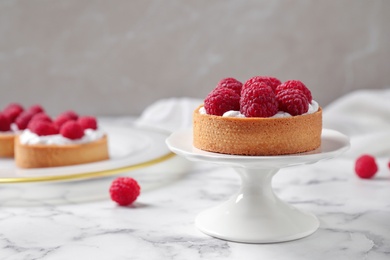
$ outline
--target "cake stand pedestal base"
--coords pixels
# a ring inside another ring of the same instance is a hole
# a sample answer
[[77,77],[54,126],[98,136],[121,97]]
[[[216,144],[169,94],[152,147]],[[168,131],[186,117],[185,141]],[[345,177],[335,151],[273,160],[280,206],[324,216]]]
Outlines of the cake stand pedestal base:
[[227,201],[220,205],[208,210],[202,212],[196,217],[195,224],[202,232],[211,236],[226,240],[239,242],[252,243],[270,243],[287,241],[302,238],[311,234],[317,230],[319,226],[319,220],[312,214],[303,212],[290,205],[282,201],[274,194],[271,183],[273,177],[278,170],[272,169],[259,169],[235,168],[242,180],[240,190]]

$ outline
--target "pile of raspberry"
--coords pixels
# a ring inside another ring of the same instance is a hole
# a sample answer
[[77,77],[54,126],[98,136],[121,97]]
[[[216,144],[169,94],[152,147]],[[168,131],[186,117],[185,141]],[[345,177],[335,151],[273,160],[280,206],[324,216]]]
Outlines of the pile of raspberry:
[[86,129],[90,129],[97,130],[97,121],[95,117],[89,116],[80,116],[73,111],[67,111],[62,113],[55,118],[50,118],[41,105],[34,105],[25,110],[20,104],[15,103],[11,103],[0,112],[0,131],[4,132],[11,131],[11,125],[14,124],[18,130],[23,130],[27,129],[40,136],[43,136],[60,134],[66,138],[74,140],[82,138]]
[[218,83],[215,89],[208,94],[204,101],[204,107],[207,114],[221,116],[226,112],[231,110],[238,111],[246,117],[272,117],[279,111],[283,111],[288,113],[293,116],[301,115],[307,112],[312,101],[312,96],[310,91],[300,80],[290,80],[283,83],[278,79],[274,77],[262,76],[256,76],[249,79],[243,84],[239,81],[233,78],[224,78]]

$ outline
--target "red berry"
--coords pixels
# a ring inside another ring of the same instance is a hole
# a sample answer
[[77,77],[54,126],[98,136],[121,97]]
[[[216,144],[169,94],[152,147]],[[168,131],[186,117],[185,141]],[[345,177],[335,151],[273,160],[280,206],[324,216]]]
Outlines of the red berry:
[[24,111],[15,119],[15,123],[18,127],[19,130],[23,130],[27,128],[28,125],[34,114],[28,111]]
[[37,120],[35,121],[31,121],[28,126],[28,129],[32,132],[40,136],[42,136],[53,135],[58,134],[58,129],[53,123],[45,121],[41,121]]
[[60,130],[60,134],[65,137],[73,140],[82,138],[84,134],[84,130],[83,129],[79,123],[75,121],[69,121],[62,125],[62,126]]
[[97,128],[97,121],[95,117],[89,116],[82,116],[84,117],[79,117],[77,121],[81,125],[84,130],[87,129],[91,129],[96,130]]
[[77,120],[79,116],[78,114],[71,110],[67,110],[69,111],[66,111],[60,114],[58,117],[62,116],[66,116],[73,120]]
[[255,82],[243,89],[241,94],[240,105],[241,107],[239,111],[247,117],[270,117],[274,115],[278,112],[278,104],[274,93],[270,87],[266,83],[262,82]]
[[34,105],[32,106],[27,110],[33,114],[37,114],[40,113],[45,112],[43,108],[41,107],[43,106],[38,105]]
[[54,120],[54,124],[59,128],[61,128],[63,124],[64,124],[69,121],[76,121],[68,116],[69,115],[64,114],[66,115],[60,115]]
[[291,80],[287,81],[282,84],[281,84],[276,88],[275,92],[277,95],[280,91],[288,89],[297,89],[303,92],[303,93],[306,97],[309,103],[313,102],[312,101],[312,95],[310,91],[301,81],[297,80]]
[[12,124],[18,116],[24,111],[24,109],[20,104],[16,103],[10,103],[3,111],[3,112],[10,120]]
[[307,112],[309,107],[309,103],[305,95],[300,90],[296,89],[285,89],[280,91],[275,95],[279,104],[279,109],[292,115],[293,116],[299,115],[303,114]]
[[278,79],[274,77],[267,77],[268,79],[268,84],[272,89],[275,93],[276,88],[281,84],[281,81]]
[[[50,123],[52,123],[52,119],[44,112],[39,112],[41,113],[38,113],[32,116],[32,117],[28,124],[27,128],[31,129],[30,128],[30,125],[33,124],[38,121],[44,121]],[[58,127],[55,128],[59,129]]]
[[36,114],[32,117],[31,121],[40,121],[53,122],[51,118],[44,112],[41,112]]
[[10,131],[10,125],[11,123],[8,117],[2,113],[0,113],[0,131]]
[[16,109],[20,111],[21,112],[25,111],[24,110],[23,106],[19,105],[21,104],[15,103],[11,103],[2,111],[7,111],[9,109]]
[[131,204],[136,200],[140,193],[140,187],[136,180],[132,178],[128,177],[120,177],[116,179],[112,182],[112,183],[109,190],[111,198],[111,199],[117,203],[122,206],[126,206]]
[[240,108],[239,100],[240,102],[240,96],[233,90],[229,88],[217,88],[210,92],[204,101],[204,107],[208,115],[213,115],[222,116],[226,112],[230,110],[234,110],[238,111]]
[[370,155],[366,154],[367,155],[363,155],[358,158],[357,159],[355,163],[355,171],[357,175],[361,178],[366,179],[372,178],[376,173],[378,171],[378,167],[377,165],[374,157]]
[[262,76],[255,76],[246,81],[243,86],[242,89],[245,89],[251,85],[256,82],[259,83],[264,83],[268,85],[274,92],[276,88],[276,87],[280,85],[281,83],[282,82],[278,79],[274,77]]
[[232,89],[233,90],[239,95],[241,94],[242,85],[244,85],[241,82],[233,78],[223,78],[225,79],[220,80],[217,85],[216,88],[222,88],[220,87]]
[[4,115],[8,117],[11,123],[13,123],[16,119],[16,118],[24,111],[19,109],[21,108],[19,108],[15,106],[16,107],[10,107],[4,110],[3,113]]

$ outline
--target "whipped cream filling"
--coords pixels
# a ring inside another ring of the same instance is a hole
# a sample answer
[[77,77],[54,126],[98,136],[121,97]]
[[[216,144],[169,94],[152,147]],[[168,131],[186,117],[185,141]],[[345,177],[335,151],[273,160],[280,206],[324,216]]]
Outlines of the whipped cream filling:
[[95,130],[91,129],[86,129],[82,138],[74,140],[69,139],[59,134],[54,135],[40,136],[34,133],[27,129],[19,136],[20,144],[26,144],[33,145],[37,144],[48,145],[60,145],[79,144],[83,144],[95,141],[103,137],[105,133],[100,129]]
[[[241,114],[240,111],[237,111],[231,110],[226,112],[221,116],[226,117],[246,118],[245,117],[245,115]],[[314,100],[312,100],[312,101],[309,105],[308,111],[302,115],[308,114],[312,114],[318,111],[319,107],[319,104]],[[292,117],[292,115],[286,112],[282,111],[278,111],[276,114],[268,118],[281,118]],[[199,113],[202,114],[207,114],[206,110],[205,109],[203,105],[199,110]]]

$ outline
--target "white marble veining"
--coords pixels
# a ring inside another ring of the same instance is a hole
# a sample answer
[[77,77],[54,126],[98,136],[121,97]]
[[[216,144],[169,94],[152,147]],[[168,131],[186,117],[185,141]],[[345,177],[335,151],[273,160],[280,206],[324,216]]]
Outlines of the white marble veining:
[[[340,158],[311,165],[285,169],[278,173],[274,180],[274,186],[277,193],[281,198],[297,207],[313,213],[319,218],[321,223],[318,231],[306,238],[290,242],[275,244],[245,244],[229,242],[212,238],[198,231],[194,226],[194,218],[197,213],[226,199],[235,192],[239,185],[239,180],[232,169],[205,164],[198,164],[183,178],[166,186],[154,190],[143,192],[134,207],[119,207],[107,199],[84,203],[25,207],[12,207],[2,206],[0,212],[0,259],[196,259],[388,259],[390,255],[390,188],[390,173],[388,169],[381,170],[377,179],[365,181],[357,179],[352,171],[352,161]],[[380,166],[386,164],[382,159]]]

